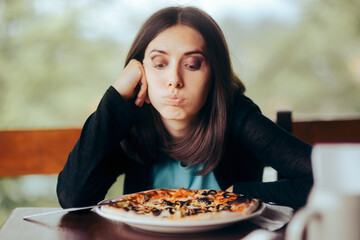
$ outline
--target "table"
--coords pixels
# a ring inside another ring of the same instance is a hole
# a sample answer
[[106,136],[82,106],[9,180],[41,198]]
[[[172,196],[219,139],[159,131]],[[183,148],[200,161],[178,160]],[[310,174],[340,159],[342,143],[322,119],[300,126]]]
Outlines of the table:
[[174,240],[193,239],[202,240],[215,239],[228,240],[232,239],[237,240],[242,238],[252,231],[259,228],[247,221],[239,222],[221,229],[205,232],[197,233],[171,234],[147,232],[133,228],[125,224],[107,219],[100,216],[94,212],[90,211],[83,213],[61,213],[37,217],[30,220],[22,220],[23,216],[39,213],[53,211],[60,208],[27,208],[18,208],[14,209],[9,217],[0,230],[0,239],[12,240],[13,239],[19,240],[24,239],[35,239],[39,240],[44,239],[50,239],[54,240],[61,239],[105,239],[109,240],[113,239],[117,239],[165,240],[169,239]]

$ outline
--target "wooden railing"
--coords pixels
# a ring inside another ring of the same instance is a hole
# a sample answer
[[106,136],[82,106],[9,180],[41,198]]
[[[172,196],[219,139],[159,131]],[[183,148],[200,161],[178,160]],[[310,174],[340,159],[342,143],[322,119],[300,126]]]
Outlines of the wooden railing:
[[[60,172],[66,161],[67,157],[80,135],[81,129],[79,128],[67,129],[29,130],[6,130],[0,131],[0,177],[25,175],[28,174],[56,174]],[[345,120],[311,121],[291,121],[291,112],[282,115],[277,119],[278,123],[301,139],[311,144],[322,142],[346,142],[350,143],[355,142],[360,142],[360,119]]]

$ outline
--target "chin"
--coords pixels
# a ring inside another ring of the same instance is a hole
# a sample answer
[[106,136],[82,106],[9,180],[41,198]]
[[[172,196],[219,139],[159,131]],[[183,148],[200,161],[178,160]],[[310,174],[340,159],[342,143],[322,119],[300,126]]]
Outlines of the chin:
[[184,120],[185,118],[184,116],[172,114],[161,114],[163,119],[170,120]]
[[160,112],[161,117],[168,120],[182,120],[186,119],[186,115],[182,110],[176,109],[165,109],[165,110]]

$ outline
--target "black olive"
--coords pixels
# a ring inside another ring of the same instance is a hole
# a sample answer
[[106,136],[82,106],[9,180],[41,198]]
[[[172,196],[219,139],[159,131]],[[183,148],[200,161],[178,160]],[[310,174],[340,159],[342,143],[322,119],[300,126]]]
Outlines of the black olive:
[[204,196],[210,195],[209,194],[209,192],[207,191],[205,191],[200,194]]
[[161,214],[161,210],[159,209],[152,209],[152,212],[154,216],[159,216]]
[[221,205],[219,203],[216,207],[216,210],[219,211]]
[[226,192],[221,195],[225,198],[231,198],[231,195],[228,193]]
[[175,206],[179,205],[181,207],[186,203],[183,201],[176,200],[174,204]]
[[174,206],[175,204],[169,201],[165,200],[163,200],[162,204],[166,205],[167,206]]
[[220,210],[230,210],[231,208],[231,206],[225,206]]
[[194,212],[192,209],[189,209],[189,210],[185,212],[186,217],[187,216],[189,216],[195,213]]
[[170,208],[166,208],[169,212],[170,214],[174,214],[174,208],[168,207]]
[[217,193],[217,191],[215,190],[209,190],[208,194],[212,195],[216,195]]
[[203,198],[198,199],[198,201],[206,204],[207,205],[211,204],[212,201],[208,198],[205,197]]
[[201,208],[194,208],[196,209],[192,209],[194,210],[194,214],[197,214],[203,211],[202,210]]

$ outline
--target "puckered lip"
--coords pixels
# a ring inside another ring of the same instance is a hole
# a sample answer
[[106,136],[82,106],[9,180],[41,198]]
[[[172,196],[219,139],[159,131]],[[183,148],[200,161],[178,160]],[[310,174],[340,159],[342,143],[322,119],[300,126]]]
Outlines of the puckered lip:
[[177,95],[168,95],[164,97],[165,101],[167,104],[176,106],[184,102],[185,100],[185,98],[181,96]]

